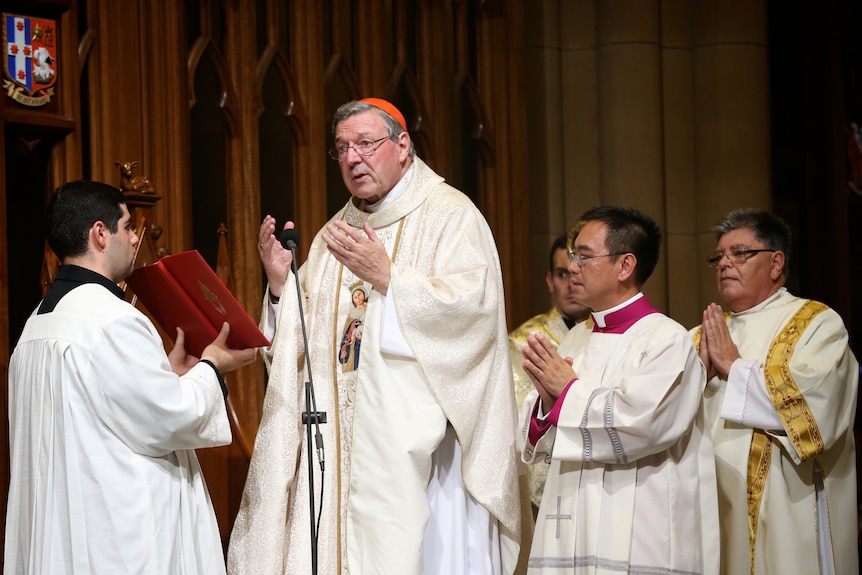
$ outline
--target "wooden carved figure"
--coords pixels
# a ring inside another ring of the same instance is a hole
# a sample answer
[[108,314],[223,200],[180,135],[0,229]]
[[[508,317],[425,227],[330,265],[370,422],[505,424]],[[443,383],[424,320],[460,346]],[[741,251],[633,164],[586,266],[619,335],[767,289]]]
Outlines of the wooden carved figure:
[[139,162],[124,162],[122,163],[115,161],[115,165],[119,168],[121,176],[120,185],[119,187],[122,192],[154,193],[154,190],[148,177],[144,176],[137,176],[133,174],[133,170],[137,166]]

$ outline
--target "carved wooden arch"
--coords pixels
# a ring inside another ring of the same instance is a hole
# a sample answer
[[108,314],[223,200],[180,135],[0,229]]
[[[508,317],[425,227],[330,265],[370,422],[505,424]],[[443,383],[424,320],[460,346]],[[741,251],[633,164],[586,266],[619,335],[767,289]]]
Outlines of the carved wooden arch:
[[485,109],[477,86],[472,77],[463,72],[458,72],[455,79],[455,88],[456,94],[465,96],[470,109],[473,113],[474,126],[471,136],[480,143],[480,149],[483,161],[489,166],[495,165],[495,148],[496,142],[494,132]]
[[429,152],[428,156],[433,156],[431,137],[424,128],[426,119],[428,115],[428,109],[412,69],[403,62],[399,62],[394,67],[387,85],[387,94],[399,109],[403,109],[397,95],[402,89],[412,106],[412,118],[409,113],[406,118],[411,139],[415,141],[418,147]]
[[95,34],[93,30],[89,29],[79,38],[78,49],[78,75],[80,76],[89,59],[95,40]]
[[296,137],[296,144],[305,145],[308,141],[309,133],[308,118],[301,98],[297,80],[289,63],[282,52],[273,45],[269,45],[264,51],[258,63],[256,93],[257,91],[257,111],[258,115],[262,113],[264,108],[262,99],[263,95],[263,85],[266,75],[273,63],[277,70],[286,94],[286,106],[283,113]]
[[263,94],[263,84],[267,74],[273,64],[275,65],[284,88],[286,105],[283,114],[289,123],[297,144],[304,145],[309,141],[309,126],[307,108],[304,104],[299,87],[299,82],[287,56],[280,48],[279,40],[281,35],[279,25],[282,10],[288,11],[288,3],[270,0],[263,5],[267,16],[264,21],[266,41],[266,45],[258,60],[256,76],[257,115],[261,114],[264,108],[262,100]]
[[423,131],[425,120],[427,116],[427,107],[424,101],[413,70],[404,63],[400,62],[395,65],[391,76],[387,84],[387,93],[391,95],[396,93],[401,86],[410,98],[414,106],[415,117],[410,125],[411,133],[414,131],[419,132]]
[[196,39],[189,52],[188,61],[188,75],[189,109],[193,108],[196,103],[196,96],[194,87],[197,68],[205,54],[209,54],[218,78],[222,93],[219,106],[225,117],[229,135],[234,136],[238,133],[239,123],[235,109],[236,98],[229,77],[224,59],[220,51],[211,38],[202,36]]
[[340,77],[345,86],[347,93],[352,95],[354,98],[358,97],[362,90],[355,74],[350,66],[345,60],[341,54],[334,54],[330,59],[323,77],[325,87],[329,85],[336,76]]

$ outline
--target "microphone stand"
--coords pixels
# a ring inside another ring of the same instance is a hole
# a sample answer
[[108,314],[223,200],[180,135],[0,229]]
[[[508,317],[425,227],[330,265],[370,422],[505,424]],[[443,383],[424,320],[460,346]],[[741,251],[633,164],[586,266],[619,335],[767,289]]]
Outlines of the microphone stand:
[[[308,377],[305,383],[305,407],[306,411],[302,413],[302,422],[306,427],[308,470],[310,530],[311,542],[311,553],[312,575],[318,575],[318,542],[319,524],[322,508],[324,473],[324,452],[323,439],[320,429],[320,423],[326,423],[326,413],[317,411],[312,378],[312,374],[308,341],[303,309],[303,300],[298,278],[296,259],[296,241],[289,237],[282,242],[284,246],[291,251],[292,259],[291,266],[294,276],[296,287]],[[313,452],[312,441],[312,430],[313,426],[315,431],[314,435],[317,455],[321,471],[321,507],[316,522],[315,520],[314,469],[312,459]]]

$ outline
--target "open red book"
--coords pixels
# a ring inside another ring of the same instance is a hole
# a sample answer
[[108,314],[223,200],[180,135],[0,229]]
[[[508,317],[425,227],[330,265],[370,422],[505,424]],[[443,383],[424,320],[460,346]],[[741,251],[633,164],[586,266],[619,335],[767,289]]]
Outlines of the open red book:
[[269,342],[254,322],[196,249],[163,257],[155,263],[136,268],[126,282],[152,317],[169,337],[175,339],[177,326],[181,327],[185,334],[185,349],[191,356],[200,357],[205,347],[217,337],[225,320],[230,324],[230,332],[227,343],[233,349],[268,346]]

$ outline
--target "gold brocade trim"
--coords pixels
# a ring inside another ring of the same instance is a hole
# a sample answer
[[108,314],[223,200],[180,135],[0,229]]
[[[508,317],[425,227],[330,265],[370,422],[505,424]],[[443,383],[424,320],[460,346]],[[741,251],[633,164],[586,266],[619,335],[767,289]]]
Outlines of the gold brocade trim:
[[[789,362],[798,341],[815,316],[828,308],[823,303],[809,300],[794,314],[771,343],[766,356],[764,374],[766,387],[775,408],[784,425],[788,437],[803,461],[820,453],[825,449],[815,420],[790,371]],[[748,462],[747,497],[749,521],[750,557],[751,573],[754,574],[754,565],[757,523],[765,482],[771,459],[771,438],[763,431],[755,428],[752,438]]]
[[400,220],[398,230],[397,230],[392,252],[390,259],[393,264],[394,262],[400,245],[400,241],[403,227],[406,217]]
[[[340,415],[339,404],[339,396],[337,371],[338,365],[337,361],[332,361],[332,353],[329,360],[332,364],[333,402],[335,433],[338,449],[334,450],[337,454],[336,481],[337,505],[342,505],[342,475]],[[332,350],[337,349],[339,343],[338,312],[340,300],[343,265],[340,264],[336,284],[336,295],[333,319],[332,333],[333,335]],[[336,523],[337,573],[342,573],[342,513],[336,513]],[[346,206],[339,215],[343,219],[348,211]]]
[[764,371],[766,387],[775,408],[784,425],[788,438],[792,443],[802,461],[822,453],[825,447],[814,417],[790,370],[789,363],[801,335],[817,315],[828,308],[822,303],[808,300],[787,323],[781,333],[773,340],[768,351]]
[[770,438],[763,430],[754,429],[749,454],[747,474],[748,479],[747,496],[750,550],[750,564],[751,574],[754,574],[755,545],[757,532],[757,523],[766,477],[771,461],[771,451],[772,447]]
[[[342,476],[340,414],[340,398],[338,386],[338,362],[329,357],[332,364],[333,402],[335,433],[338,447],[336,451],[337,463],[336,471],[337,487],[337,505],[342,505]],[[332,350],[337,350],[339,343],[338,313],[340,301],[341,285],[344,266],[340,264],[336,284],[336,296],[333,317],[332,335],[333,334]],[[337,573],[342,573],[342,513],[336,513]]]

